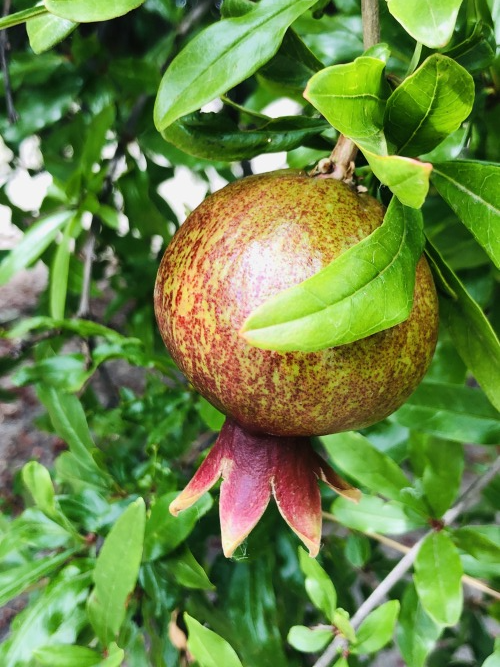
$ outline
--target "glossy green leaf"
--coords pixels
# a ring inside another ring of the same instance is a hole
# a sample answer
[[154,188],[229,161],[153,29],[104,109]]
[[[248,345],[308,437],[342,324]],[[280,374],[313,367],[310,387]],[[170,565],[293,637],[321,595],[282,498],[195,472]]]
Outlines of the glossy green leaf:
[[390,88],[384,77],[385,62],[375,57],[361,56],[351,63],[332,66],[322,70],[311,78],[304,93],[305,98],[340,132],[357,143],[362,142],[363,147],[383,154],[387,152],[382,132],[384,113],[386,101],[390,94]]
[[438,48],[446,45],[452,36],[458,13],[462,0],[423,0],[417,3],[412,3],[405,0],[387,0],[389,10],[396,19],[415,40],[431,48]]
[[10,638],[0,646],[0,658],[2,667],[16,667],[33,664],[33,651],[41,647],[51,644],[75,642],[81,631],[88,623],[83,605],[88,593],[87,589],[90,581],[90,575],[76,566],[74,561],[72,565],[65,568],[58,576],[30,605],[12,628]]
[[458,621],[462,612],[463,596],[461,579],[463,574],[463,570],[458,552],[456,548],[448,536],[442,532],[434,532],[426,537],[420,548],[415,561],[414,583],[420,600],[424,609],[436,623],[444,625],[455,625]]
[[432,182],[445,200],[484,248],[498,268],[500,268],[500,166],[497,164],[463,160],[456,160],[435,164],[432,176]]
[[253,74],[277,52],[286,30],[293,21],[314,4],[315,0],[263,0],[245,15],[223,20],[210,26],[197,35],[175,58],[166,71],[159,88],[154,111],[155,124],[159,131],[164,130],[177,119],[199,108],[235,86]]
[[109,20],[123,15],[138,7],[143,4],[144,0],[106,0],[106,2],[101,2],[101,0],[44,0],[44,5],[49,12],[63,18],[77,22],[96,22]]
[[78,24],[74,22],[49,14],[29,19],[26,23],[26,27],[31,47],[35,54],[40,54],[48,50],[71,34],[76,28]]
[[80,221],[79,216],[73,218],[65,228],[60,242],[55,252],[50,273],[50,313],[53,318],[60,319],[64,318],[68,281],[69,267],[71,252],[71,242],[78,230]]
[[82,171],[90,180],[92,177],[94,165],[100,163],[103,148],[106,142],[106,136],[113,124],[115,119],[115,109],[113,104],[105,107],[97,114],[93,118],[87,129],[87,132],[80,162]]
[[300,350],[310,352],[355,341],[399,323],[407,318],[412,308],[415,279],[415,268],[422,251],[423,238],[420,215],[393,198],[386,213],[383,224],[359,243],[351,247],[318,273],[305,281],[267,300],[246,319],[241,331],[247,342],[260,348],[282,351]]
[[500,438],[500,416],[497,410],[493,408],[480,390],[465,386],[460,386],[446,383],[428,382],[423,382],[401,408],[395,413],[391,419],[395,419],[398,423],[421,432],[428,433],[450,440],[461,442],[472,442],[478,444],[497,444]]
[[51,478],[48,469],[36,461],[30,461],[22,468],[22,478],[25,485],[31,494],[35,503],[41,511],[50,516],[56,513],[55,494]]
[[328,575],[315,559],[310,558],[306,551],[301,547],[299,547],[299,560],[301,569],[305,576],[305,587],[308,595],[313,604],[322,612],[331,623],[333,619],[337,604],[337,594],[333,583]]
[[356,634],[351,622],[350,621],[350,616],[348,612],[342,608],[338,608],[335,612],[333,620],[333,624],[334,626],[341,636],[345,637],[348,641],[353,643],[357,641]]
[[365,535],[354,533],[350,533],[346,539],[344,552],[347,559],[355,568],[362,568],[369,561],[371,554],[371,548],[369,539]]
[[409,667],[424,667],[428,655],[434,648],[442,630],[441,626],[435,623],[425,611],[417,595],[414,585],[410,583],[406,588],[401,601],[401,610],[396,635],[398,645],[405,663]]
[[216,432],[220,431],[226,418],[225,415],[218,410],[202,397],[201,396],[197,404],[197,408],[200,416],[204,423],[212,430]]
[[61,320],[43,316],[30,317],[19,322],[7,332],[6,337],[12,339],[23,337],[28,333],[35,330],[61,330],[75,333],[83,337],[94,336],[98,336],[115,343],[122,344],[138,345],[141,341],[137,338],[129,338],[121,334],[115,330],[93,321],[78,318]]
[[311,628],[301,625],[297,625],[290,628],[287,638],[289,644],[298,651],[306,653],[312,653],[321,651],[327,644],[333,640],[333,635],[332,630],[325,628]]
[[90,622],[105,647],[116,638],[125,617],[128,600],[136,585],[143,549],[145,522],[145,504],[141,498],[131,503],[115,524],[106,538],[98,555],[93,575],[95,586],[88,600],[87,607]]
[[412,484],[393,459],[376,449],[367,438],[356,432],[347,432],[339,434],[328,435],[321,438],[334,464],[350,477],[355,479],[373,492],[394,500],[400,500],[400,490]]
[[213,500],[209,494],[205,494],[194,506],[185,510],[176,517],[171,515],[168,508],[170,504],[178,494],[178,492],[172,492],[158,498],[152,508],[146,524],[143,557],[144,561],[152,561],[170,553],[186,539],[202,516],[209,511],[213,504]]
[[497,647],[493,654],[492,654],[486,659],[482,665],[482,667],[500,667],[500,647]]
[[201,667],[220,667],[222,664],[225,667],[243,667],[243,666],[236,653],[229,643],[217,634],[202,625],[195,619],[185,612],[184,617],[188,631],[188,647],[190,652],[198,662]]
[[189,549],[186,546],[180,553],[170,556],[168,560],[168,568],[170,572],[174,577],[177,583],[188,588],[204,590],[214,590],[215,586],[210,581],[207,574],[203,568],[195,558]]
[[452,534],[452,538],[457,546],[464,551],[474,556],[477,560],[495,563],[500,563],[500,545],[495,542],[475,528],[474,526],[455,529]]
[[470,74],[450,58],[440,54],[434,54],[423,62],[421,66],[398,86],[387,101],[384,120],[384,128],[387,139],[397,147],[397,152],[410,156],[417,156],[433,149],[450,134],[459,128],[461,124],[470,114],[474,98],[474,82]]
[[0,285],[7,283],[18,271],[31,265],[34,261],[38,259],[46,249],[53,241],[62,227],[73,217],[73,211],[61,211],[41,218],[28,229],[19,243],[14,247],[0,264]]
[[441,320],[446,326],[457,351],[493,405],[500,411],[500,342],[490,323],[479,306],[467,291],[459,279],[442,258],[436,248],[428,243],[428,255],[437,273],[442,279],[444,290],[452,293],[447,296],[440,296],[440,312]]
[[394,155],[386,156],[377,154],[361,146],[362,151],[375,176],[394,193],[401,203],[409,207],[418,209],[423,205],[429,189],[429,180],[432,169],[432,164],[413,159]]
[[422,480],[423,491],[435,517],[441,517],[452,504],[459,492],[464,466],[464,456],[462,443],[438,439],[431,437],[424,440],[423,446],[426,463],[423,473]]
[[38,396],[47,409],[56,433],[67,443],[71,452],[93,480],[98,480],[100,486],[107,487],[109,480],[107,474],[98,467],[92,455],[95,448],[81,403],[75,396],[61,392],[51,387],[39,385],[37,389]]
[[357,640],[356,644],[352,647],[351,651],[356,654],[360,655],[374,653],[378,651],[391,641],[398,616],[400,608],[400,604],[398,600],[390,600],[379,607],[369,614],[361,624],[356,632]]
[[385,502],[376,496],[369,496],[364,494],[357,505],[343,498],[337,498],[332,505],[332,512],[338,521],[347,527],[367,533],[400,534],[407,532],[425,524],[425,517],[420,520],[409,517],[405,512],[403,505],[394,501]]
[[212,160],[233,161],[252,158],[258,155],[292,150],[300,146],[309,138],[316,136],[330,127],[324,120],[300,116],[271,119],[255,128],[241,129],[227,114],[211,113],[194,113],[177,120],[161,134],[164,138],[178,148],[191,155]]

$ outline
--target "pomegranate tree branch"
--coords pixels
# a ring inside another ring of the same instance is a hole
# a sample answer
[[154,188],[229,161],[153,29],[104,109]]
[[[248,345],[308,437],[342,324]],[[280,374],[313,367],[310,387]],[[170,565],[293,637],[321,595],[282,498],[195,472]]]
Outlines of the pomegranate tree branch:
[[363,42],[365,50],[380,42],[380,25],[378,0],[362,0],[361,6],[363,29]]
[[[401,580],[411,567],[415,560],[424,539],[434,531],[429,531],[417,541],[372,593],[363,603],[351,619],[351,625],[356,629],[360,626],[361,622],[377,607],[381,604],[392,587]],[[453,521],[472,504],[476,501],[480,493],[500,471],[500,459],[497,459],[486,473],[477,479],[463,494],[459,500],[443,517],[442,522],[443,526],[449,525]],[[339,634],[315,663],[312,667],[329,667],[341,648],[347,645],[346,639]]]
[[[14,106],[7,55],[8,47],[8,39],[6,31],[0,31],[0,64],[4,82],[7,116],[10,124],[14,124],[19,118]],[[3,6],[2,17],[5,18],[10,14],[11,0],[4,0]]]

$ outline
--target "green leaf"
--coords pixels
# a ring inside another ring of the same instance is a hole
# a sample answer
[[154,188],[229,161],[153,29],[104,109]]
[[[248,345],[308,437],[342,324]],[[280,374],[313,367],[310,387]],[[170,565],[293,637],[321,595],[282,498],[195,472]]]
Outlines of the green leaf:
[[79,216],[75,216],[68,224],[65,228],[60,242],[55,253],[50,273],[50,312],[52,317],[56,319],[63,319],[65,310],[66,298],[68,283],[69,266],[71,253],[71,241],[81,228]]
[[396,19],[415,40],[431,48],[438,48],[446,45],[452,36],[458,13],[462,0],[423,0],[417,3],[412,3],[405,0],[387,0],[389,11]]
[[500,376],[500,342],[492,327],[479,306],[470,295],[456,275],[444,261],[435,247],[428,243],[428,255],[439,277],[441,277],[446,291],[452,291],[451,296],[440,296],[440,312],[441,320],[446,326],[457,351],[493,405],[500,411],[500,384],[498,380]]
[[458,129],[471,112],[474,99],[474,81],[470,74],[450,58],[440,54],[434,54],[423,62],[421,66],[398,86],[388,100],[385,111],[384,128],[387,139],[396,145],[398,152],[408,156],[417,156],[433,149],[450,134]]
[[482,665],[482,667],[500,667],[500,648],[496,648],[496,649],[493,654],[492,654],[486,659]]
[[408,516],[403,505],[393,501],[385,502],[381,499],[374,496],[363,495],[359,503],[355,504],[343,498],[337,498],[332,505],[332,512],[338,521],[347,527],[367,533],[401,534],[425,525],[425,518],[417,519]]
[[304,12],[314,4],[316,0],[261,0],[255,8],[242,16],[226,19],[210,26],[197,35],[174,59],[162,79],[155,104],[154,117],[156,128],[161,132],[179,118],[199,108],[235,86],[253,74],[277,52],[287,28]]
[[452,504],[459,492],[464,466],[464,456],[462,443],[445,440],[430,437],[424,441],[424,452],[426,463],[423,473],[422,482],[423,490],[435,517],[441,517]]
[[456,548],[448,536],[442,532],[434,532],[426,537],[420,548],[415,561],[414,583],[420,600],[424,609],[436,623],[448,626],[456,625],[462,612],[463,596],[461,579],[463,574],[463,570],[458,552]]
[[177,120],[161,133],[165,140],[187,153],[202,158],[225,161],[235,161],[252,158],[258,155],[292,150],[302,145],[306,140],[319,134],[330,127],[324,120],[300,116],[269,119],[255,128],[241,129],[228,115],[221,113],[194,113]]
[[305,576],[305,588],[310,599],[317,608],[324,613],[327,619],[332,623],[337,604],[337,594],[333,583],[328,575],[315,559],[311,558],[303,548],[299,546],[299,560],[301,569]]
[[22,565],[16,566],[0,572],[0,606],[4,605],[9,601],[19,595],[30,586],[49,574],[61,566],[74,554],[74,550],[66,550],[64,552],[35,560]]
[[123,15],[138,7],[143,4],[144,0],[115,0],[103,2],[100,0],[44,0],[44,5],[49,12],[63,18],[73,21],[85,23],[90,22],[106,21]]
[[205,571],[195,558],[190,550],[185,546],[180,553],[169,557],[168,562],[168,568],[175,578],[176,582],[182,586],[189,588],[204,590],[214,590],[215,586],[210,581]]
[[89,598],[87,605],[90,622],[102,642],[106,646],[115,639],[125,618],[128,597],[134,590],[138,576],[143,547],[146,516],[144,500],[139,499],[131,503],[115,524],[106,538],[97,559],[93,577],[95,586]]
[[55,238],[60,230],[73,216],[75,212],[69,211],[61,211],[41,218],[28,229],[21,240],[9,253],[0,264],[0,285],[6,284],[18,271],[31,265],[34,261],[38,259]]
[[441,627],[432,620],[423,608],[413,584],[409,584],[406,588],[401,601],[401,610],[396,635],[398,645],[405,663],[409,667],[424,667],[428,655],[433,650],[442,631]]
[[109,482],[108,475],[97,466],[92,454],[95,448],[81,403],[75,396],[58,391],[51,387],[39,385],[37,389],[38,396],[48,411],[50,418],[56,432],[68,445],[70,451],[81,465],[88,473],[93,480],[98,481],[100,486],[106,488]]
[[102,149],[106,142],[106,136],[115,121],[115,107],[112,105],[104,107],[98,114],[93,117],[91,122],[88,127],[80,161],[82,172],[86,175],[88,179],[92,178],[94,165],[99,163],[101,159]]
[[76,565],[77,561],[73,561],[73,565],[66,567],[60,574],[26,609],[12,628],[10,638],[0,646],[2,667],[16,667],[33,664],[32,652],[40,647],[56,643],[73,643],[82,630],[88,623],[83,607],[83,603],[87,596],[90,579],[89,573],[80,571],[80,567]]
[[497,267],[500,268],[500,235],[498,231],[500,227],[500,165],[491,163],[484,163],[470,160],[455,160],[435,164],[432,176],[432,181],[437,190],[465,225],[472,233],[480,245],[482,245]]
[[321,438],[333,462],[345,473],[367,487],[373,492],[394,500],[400,500],[400,490],[411,485],[411,483],[394,460],[376,449],[367,438],[356,432],[346,432],[325,436]]
[[49,14],[41,16],[30,19],[26,22],[27,33],[30,41],[30,45],[35,54],[40,54],[48,50],[71,34],[76,28],[78,24],[68,20]]
[[473,556],[478,560],[487,562],[500,563],[500,546],[478,530],[474,526],[455,529],[452,533],[452,538],[457,546]]
[[400,604],[398,600],[390,600],[376,609],[367,616],[358,629],[356,633],[357,639],[357,643],[351,648],[351,652],[360,655],[374,653],[378,651],[384,646],[391,641],[398,616],[400,608]]
[[197,661],[201,667],[236,667],[243,667],[243,666],[236,653],[227,641],[212,631],[202,625],[188,614],[184,613],[184,618],[188,631],[188,647],[190,652]]
[[482,392],[478,389],[450,384],[426,381],[422,383],[407,401],[391,418],[401,425],[457,442],[472,442],[478,444],[497,444],[500,438],[500,415],[490,404]]
[[50,517],[57,513],[55,501],[55,494],[51,478],[48,469],[36,461],[30,461],[22,468],[22,478],[25,485],[31,494],[35,503],[43,513]]
[[390,94],[390,88],[384,76],[385,62],[375,57],[360,56],[351,63],[331,66],[320,71],[311,78],[304,93],[304,97],[341,133],[367,148],[376,152],[387,153],[382,132],[384,113],[386,101]]
[[196,406],[202,420],[211,430],[217,432],[221,429],[226,417],[206,400],[201,396]]
[[415,278],[415,268],[422,251],[423,240],[420,214],[402,205],[397,199],[393,198],[385,215],[383,224],[359,243],[351,247],[318,273],[301,283],[267,300],[246,319],[241,331],[247,342],[260,348],[277,350],[281,352],[295,350],[310,352],[355,341],[404,321],[412,309]]
[[331,629],[325,628],[314,628],[312,629],[302,625],[297,625],[290,628],[287,638],[288,643],[297,650],[306,653],[312,653],[320,651],[330,642],[333,640],[333,634]]
[[194,506],[185,510],[176,517],[172,516],[169,511],[169,506],[179,492],[172,492],[158,498],[152,508],[147,521],[145,532],[143,560],[146,562],[158,559],[170,553],[186,539],[202,516],[209,511],[213,504],[213,500],[209,494],[203,495]]
[[94,650],[81,646],[63,645],[56,645],[43,647],[36,649],[33,653],[37,660],[43,665],[50,667],[95,667],[100,664],[102,660],[102,656]]
[[374,152],[367,150],[364,146],[360,146],[363,154],[376,177],[393,192],[400,201],[406,206],[417,209],[423,205],[429,189],[429,180],[432,169],[432,164],[405,157],[392,155],[378,155]]

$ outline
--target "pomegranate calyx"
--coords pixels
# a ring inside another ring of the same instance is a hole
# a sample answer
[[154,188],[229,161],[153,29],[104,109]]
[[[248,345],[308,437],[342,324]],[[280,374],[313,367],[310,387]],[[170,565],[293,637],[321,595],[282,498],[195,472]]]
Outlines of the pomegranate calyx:
[[230,557],[255,526],[264,513],[272,494],[284,519],[309,550],[310,557],[316,556],[320,547],[322,518],[320,493],[317,482],[319,478],[338,493],[355,502],[359,500],[360,492],[335,473],[325,460],[316,453],[308,437],[282,437],[250,433],[233,420],[227,417],[215,444],[202,464],[186,487],[170,505],[170,512],[175,515],[192,505],[222,477],[220,496],[220,515],[222,544],[225,557]]

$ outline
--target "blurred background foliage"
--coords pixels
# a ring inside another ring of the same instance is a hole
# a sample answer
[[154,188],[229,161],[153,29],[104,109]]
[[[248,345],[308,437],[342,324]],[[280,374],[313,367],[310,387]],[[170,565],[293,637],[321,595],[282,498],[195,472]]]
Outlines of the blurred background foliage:
[[[353,507],[324,488],[324,544],[317,564],[304,559],[295,537],[271,507],[232,562],[221,557],[216,503],[209,495],[174,520],[167,505],[193,472],[221,424],[221,415],[190,388],[167,355],[154,321],[152,297],[157,266],[165,247],[189,210],[210,190],[263,167],[258,156],[269,151],[259,114],[269,114],[284,97],[300,121],[275,120],[270,169],[281,164],[304,169],[329,154],[337,135],[301,97],[309,77],[321,67],[351,61],[364,52],[358,0],[321,1],[297,20],[279,53],[257,73],[230,91],[211,118],[191,114],[161,136],[153,125],[153,105],[163,72],[186,43],[224,12],[238,12],[238,2],[148,0],[139,8],[118,18],[65,27],[73,32],[53,49],[45,50],[46,32],[28,23],[34,54],[23,24],[7,31],[9,80],[2,78],[0,202],[22,239],[13,250],[1,250],[0,282],[6,284],[41,260],[49,274],[31,313],[3,313],[2,401],[19,401],[24,387],[34,387],[41,409],[36,428],[53,436],[47,468],[34,459],[15,472],[10,489],[4,489],[0,527],[0,601],[17,611],[0,645],[0,663],[5,667],[112,665],[171,667],[189,664],[258,667],[310,665],[333,637],[332,624],[350,637],[347,611],[351,616],[402,556],[398,554],[441,520],[463,490],[492,465],[500,438],[500,417],[468,372],[443,329],[432,367],[417,396],[393,416],[359,434],[328,436],[321,442],[332,462],[366,493],[361,505]],[[494,520],[500,506],[500,479],[494,478],[446,531],[432,532],[416,564],[417,578],[402,577],[390,594],[401,606],[384,607],[353,643],[353,653],[337,665],[495,666],[500,659],[494,650],[500,607],[500,531]],[[461,157],[494,162],[500,160],[499,61],[495,54],[500,28],[500,3],[463,2],[448,51],[475,76],[476,97],[471,117],[433,152],[433,160]],[[480,245],[433,188],[423,207],[426,233],[499,331],[500,313],[498,273]],[[398,80],[406,75],[416,43],[381,3],[381,32],[391,52],[387,70]],[[388,197],[360,157],[357,169],[370,191],[386,202]],[[459,584],[463,573],[488,583],[485,591]],[[12,12],[31,8],[30,0],[12,0]],[[41,183],[43,191],[35,205],[31,195]],[[224,140],[213,141],[222,127]],[[396,543],[379,538],[391,534]]]

